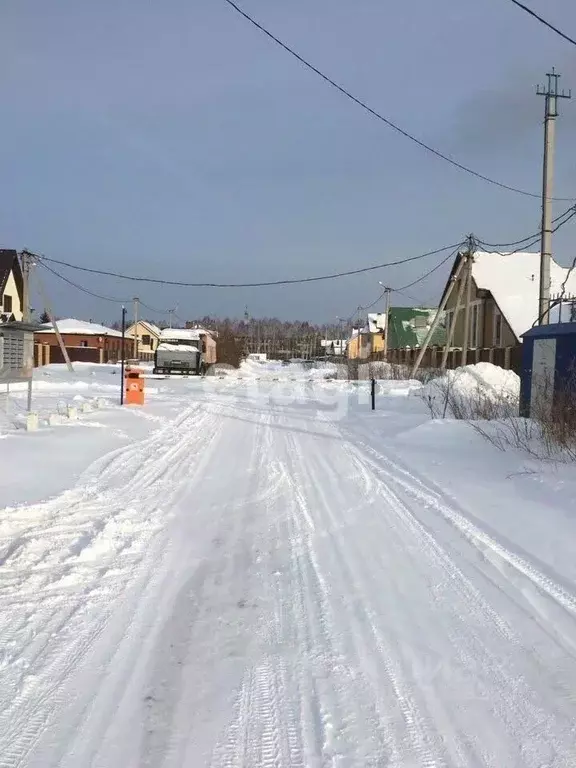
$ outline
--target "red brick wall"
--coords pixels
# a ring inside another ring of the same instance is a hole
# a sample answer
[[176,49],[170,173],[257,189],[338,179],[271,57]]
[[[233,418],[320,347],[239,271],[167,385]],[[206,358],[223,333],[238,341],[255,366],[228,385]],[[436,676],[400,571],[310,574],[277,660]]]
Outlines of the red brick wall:
[[[61,334],[65,347],[70,350],[86,349],[95,350],[103,350],[103,362],[109,362],[121,359],[121,352],[122,338],[115,337],[75,334]],[[57,338],[54,333],[41,333],[35,335],[35,344],[47,344],[53,348],[57,348],[56,358],[59,360],[61,356]],[[90,359],[98,360],[100,354],[86,353],[86,359]],[[129,356],[129,345],[126,340],[126,355]],[[82,354],[79,351],[77,359],[84,359]],[[51,357],[52,362],[57,361]]]

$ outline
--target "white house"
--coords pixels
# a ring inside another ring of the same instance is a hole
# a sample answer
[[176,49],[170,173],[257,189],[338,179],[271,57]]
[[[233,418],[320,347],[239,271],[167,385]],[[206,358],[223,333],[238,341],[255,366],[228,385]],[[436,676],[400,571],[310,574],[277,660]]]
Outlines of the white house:
[[16,250],[8,249],[0,249],[0,322],[19,321],[23,321],[23,279],[21,267],[17,252]]

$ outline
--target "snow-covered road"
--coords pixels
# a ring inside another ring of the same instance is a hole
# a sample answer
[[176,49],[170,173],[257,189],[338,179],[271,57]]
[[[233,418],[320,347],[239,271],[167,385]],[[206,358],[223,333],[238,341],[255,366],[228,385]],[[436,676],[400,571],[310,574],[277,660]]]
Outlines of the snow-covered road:
[[567,768],[576,764],[576,586],[569,573],[513,543],[474,513],[474,497],[457,501],[441,485],[423,474],[362,421],[343,417],[301,384],[300,396],[291,402],[238,382],[215,382],[199,397],[183,402],[180,415],[165,419],[153,433],[95,462],[73,488],[46,502],[1,511],[0,538],[0,768],[382,768],[433,768]]

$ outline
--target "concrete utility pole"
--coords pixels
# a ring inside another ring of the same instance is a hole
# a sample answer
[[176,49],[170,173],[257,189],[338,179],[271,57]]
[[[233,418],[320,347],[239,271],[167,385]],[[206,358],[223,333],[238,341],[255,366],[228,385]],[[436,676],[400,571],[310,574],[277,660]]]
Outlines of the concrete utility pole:
[[139,313],[139,298],[135,297],[133,300],[133,316],[134,330],[133,353],[134,360],[138,360],[139,350],[139,335],[138,331]]
[[387,360],[388,350],[388,338],[389,316],[390,302],[391,288],[387,286],[384,286],[382,282],[378,283],[385,289],[385,323],[383,345],[383,354],[384,360]]
[[548,324],[550,320],[550,265],[552,254],[552,204],[556,117],[558,116],[557,107],[558,98],[571,99],[571,91],[558,93],[558,81],[560,76],[552,67],[552,72],[547,74],[548,86],[537,86],[536,94],[545,97],[545,122],[543,168],[542,213],[539,303],[539,324]]
[[30,274],[32,263],[30,254],[26,251],[21,252],[21,263],[23,279],[22,302],[23,306],[22,307],[23,321],[27,323],[31,322],[30,297]]

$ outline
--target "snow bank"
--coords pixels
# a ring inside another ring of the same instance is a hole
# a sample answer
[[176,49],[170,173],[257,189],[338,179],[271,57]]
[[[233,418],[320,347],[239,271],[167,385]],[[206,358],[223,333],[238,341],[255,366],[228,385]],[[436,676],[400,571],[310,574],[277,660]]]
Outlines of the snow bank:
[[431,381],[420,390],[422,395],[435,394],[439,390],[444,391],[448,389],[456,395],[464,397],[474,397],[479,391],[484,395],[494,400],[499,400],[503,398],[517,400],[520,392],[520,377],[512,371],[504,369],[486,362],[476,364],[470,365],[447,371],[445,375]]
[[315,361],[310,363],[293,363],[285,364],[280,361],[263,361],[246,359],[241,363],[238,375],[243,378],[248,378],[274,380],[304,380],[334,378],[337,374],[337,366],[332,363],[327,363]]
[[486,362],[482,362],[447,371],[444,376],[434,379],[419,389],[417,393],[425,400],[434,416],[451,416],[462,419],[488,419],[514,415],[518,407],[520,387],[520,378],[513,371],[507,370]]

